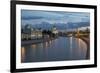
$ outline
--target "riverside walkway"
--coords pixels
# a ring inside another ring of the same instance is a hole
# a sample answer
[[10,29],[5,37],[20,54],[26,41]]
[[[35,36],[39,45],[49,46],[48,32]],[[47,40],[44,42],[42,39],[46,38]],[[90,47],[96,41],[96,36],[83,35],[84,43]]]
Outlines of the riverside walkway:
[[90,41],[89,37],[78,37],[81,39],[86,43],[87,47],[86,59],[89,59],[90,57]]

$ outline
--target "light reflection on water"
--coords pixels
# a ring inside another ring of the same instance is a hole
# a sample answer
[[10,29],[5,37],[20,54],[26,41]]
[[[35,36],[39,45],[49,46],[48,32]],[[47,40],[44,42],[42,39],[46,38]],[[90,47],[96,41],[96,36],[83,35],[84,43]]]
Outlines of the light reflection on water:
[[37,44],[27,45],[21,47],[21,62],[36,62],[51,61],[56,61],[71,60],[82,60],[86,59],[86,56],[87,46],[85,42],[83,40],[71,37],[61,37],[57,38],[57,39],[46,42],[41,43]]

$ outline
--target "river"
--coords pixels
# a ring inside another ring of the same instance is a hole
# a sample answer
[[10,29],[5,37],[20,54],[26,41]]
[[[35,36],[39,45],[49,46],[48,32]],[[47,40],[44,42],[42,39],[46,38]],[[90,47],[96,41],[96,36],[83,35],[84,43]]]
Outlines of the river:
[[27,45],[23,46],[21,46],[21,61],[22,63],[35,62],[40,62],[55,61],[62,61],[77,60],[85,60],[86,58],[87,51],[88,47],[87,49],[87,44],[82,40],[78,38],[70,37],[60,37],[54,40],[50,40],[52,41],[42,43],[34,44]]

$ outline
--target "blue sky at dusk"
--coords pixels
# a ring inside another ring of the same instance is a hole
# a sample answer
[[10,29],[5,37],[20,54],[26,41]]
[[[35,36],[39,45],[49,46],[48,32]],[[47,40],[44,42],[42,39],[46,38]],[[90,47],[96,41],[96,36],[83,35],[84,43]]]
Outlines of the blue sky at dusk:
[[21,19],[22,25],[30,24],[34,25],[38,24],[42,24],[44,22],[51,24],[62,24],[75,23],[86,22],[90,22],[90,13],[84,12],[65,12],[61,11],[63,12],[59,11],[44,11],[30,10],[21,10]]

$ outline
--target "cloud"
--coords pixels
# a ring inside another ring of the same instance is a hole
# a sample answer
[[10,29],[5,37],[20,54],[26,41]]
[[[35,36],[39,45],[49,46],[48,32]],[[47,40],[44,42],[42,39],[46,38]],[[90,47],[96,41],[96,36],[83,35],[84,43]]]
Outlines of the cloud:
[[21,17],[22,20],[29,20],[38,19],[42,19],[44,17],[40,17],[38,16],[39,17],[35,16],[37,17],[33,16],[35,17],[31,16],[26,17],[28,16],[24,17],[26,16]]
[[62,17],[62,14],[57,14],[53,12],[49,11],[44,11],[32,10],[22,10],[21,13],[21,17],[42,17],[46,19],[57,19]]
[[63,24],[67,24],[68,22],[66,19],[62,20],[53,20],[41,19],[34,19],[32,20],[24,20],[20,21],[22,22],[22,25],[31,24],[31,25],[42,24],[44,22],[51,24],[57,24],[58,23]]
[[68,12],[54,11],[46,11],[32,10],[22,10],[21,13],[22,25],[28,24],[32,24],[32,25],[36,24],[40,24],[44,22],[46,22],[52,24],[58,24],[56,23],[66,24],[72,22],[70,23],[84,22],[89,22],[90,20],[90,14],[85,12]]

